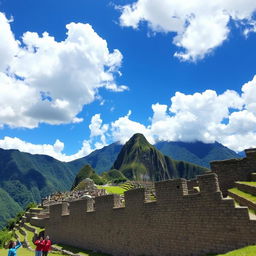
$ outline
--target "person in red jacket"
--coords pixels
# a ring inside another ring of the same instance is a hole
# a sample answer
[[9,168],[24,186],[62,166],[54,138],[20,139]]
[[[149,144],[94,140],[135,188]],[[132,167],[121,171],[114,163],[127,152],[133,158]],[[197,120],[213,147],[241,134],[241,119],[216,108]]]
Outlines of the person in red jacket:
[[35,252],[35,256],[42,256],[43,245],[44,239],[43,241],[43,237],[41,237],[34,242],[34,243],[36,246]]
[[44,241],[43,242],[42,256],[47,256],[49,252],[51,249],[51,242],[49,238],[49,236],[46,236]]

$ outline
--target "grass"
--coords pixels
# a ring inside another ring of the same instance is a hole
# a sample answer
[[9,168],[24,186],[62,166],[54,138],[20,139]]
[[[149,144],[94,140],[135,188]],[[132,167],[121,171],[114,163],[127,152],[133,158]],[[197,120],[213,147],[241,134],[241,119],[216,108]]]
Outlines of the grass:
[[36,247],[33,242],[34,233],[30,231],[26,230],[27,236],[27,240],[29,244],[29,246],[33,249],[37,248]]
[[104,189],[110,194],[123,194],[126,190],[118,186],[96,186],[100,189]]
[[19,239],[22,243],[25,239],[25,236],[22,234],[21,234],[19,230],[15,233],[19,236]]
[[252,195],[239,190],[240,189],[234,188],[227,190],[230,191],[230,192],[235,194],[248,200],[254,203],[256,203],[256,196],[254,196]]
[[252,246],[249,246],[236,250],[223,254],[209,254],[206,256],[255,256],[256,254],[256,245]]
[[41,231],[44,231],[44,228],[37,227],[30,224],[31,223],[26,222],[26,226],[27,224],[28,226],[36,229],[38,235]]
[[236,182],[240,184],[245,184],[251,186],[256,187],[256,182],[243,182],[239,181],[241,182]]
[[126,191],[127,190],[134,189],[135,187],[135,185],[128,181],[129,182],[126,182],[119,186],[122,188]]
[[[18,249],[17,252],[17,256],[34,256],[35,254],[35,252],[33,251],[27,250],[29,249],[23,248],[22,247]],[[47,255],[52,256],[63,256],[63,254],[52,252],[51,252]],[[2,255],[8,255],[8,250],[4,249],[0,252],[2,252]]]

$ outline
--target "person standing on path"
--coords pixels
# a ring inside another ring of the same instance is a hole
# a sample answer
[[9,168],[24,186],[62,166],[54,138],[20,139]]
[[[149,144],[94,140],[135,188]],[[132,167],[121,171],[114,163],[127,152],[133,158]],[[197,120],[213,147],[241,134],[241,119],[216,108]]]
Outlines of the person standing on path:
[[9,246],[8,256],[17,256],[17,249],[21,247],[22,244],[21,243],[18,239],[17,242],[13,241],[10,241]]
[[49,238],[49,236],[46,236],[44,241],[43,242],[42,256],[47,256],[49,252],[51,249],[51,242]]
[[34,242],[34,243],[36,246],[35,252],[35,256],[42,256],[42,252],[44,244],[44,242],[43,237],[41,237]]

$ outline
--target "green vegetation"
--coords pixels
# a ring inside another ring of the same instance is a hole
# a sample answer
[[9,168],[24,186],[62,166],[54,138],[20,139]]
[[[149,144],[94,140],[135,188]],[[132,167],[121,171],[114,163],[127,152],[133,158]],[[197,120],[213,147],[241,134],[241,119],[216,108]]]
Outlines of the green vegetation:
[[256,245],[252,246],[249,246],[236,250],[229,252],[225,254],[209,254],[206,256],[255,256],[256,254]]
[[43,208],[39,207],[38,206],[35,202],[32,202],[28,203],[25,210],[28,211],[30,209],[41,209]]
[[165,156],[158,150],[147,141],[145,137],[141,134],[135,134],[123,147],[112,167],[110,171],[117,170],[123,174],[127,179],[141,181],[146,180],[157,181],[164,180],[172,178],[177,178],[181,177],[189,179],[194,177],[199,174],[202,174],[210,170],[190,163],[181,161],[177,161]]
[[38,234],[43,231],[44,231],[44,228],[36,227],[37,226],[32,226],[30,223],[26,222],[26,225],[35,229],[37,234]]
[[120,187],[121,186],[96,186],[100,189],[104,189],[110,194],[122,194],[126,191],[125,189]]
[[236,183],[245,184],[251,186],[256,187],[256,182],[243,182],[241,181]]
[[115,169],[113,169],[107,172],[102,173],[102,175],[103,179],[107,180],[109,182],[118,184],[127,181],[127,179],[123,174],[123,173]]
[[15,216],[20,211],[25,208],[29,202],[39,202],[41,198],[53,192],[69,190],[74,179],[76,170],[72,169],[65,163],[63,163],[51,157],[43,155],[33,155],[15,150],[6,150],[0,149],[0,174],[1,178],[0,185],[0,228],[3,228],[6,224],[7,220]]
[[235,194],[248,200],[254,203],[256,203],[256,196],[254,196],[248,193],[246,193],[237,189],[238,188],[234,188],[227,190],[230,191],[230,192]]
[[[23,248],[22,247],[17,250],[17,255],[20,256],[34,256],[35,254],[35,252],[33,251],[27,250],[29,249]],[[51,252],[47,255],[52,256],[62,256],[64,255],[59,253],[53,252]],[[2,251],[3,255],[8,255],[8,250],[5,249]]]
[[82,168],[81,169],[76,176],[74,182],[72,186],[72,191],[73,189],[78,190],[82,189],[81,188],[77,186],[85,179],[88,178],[92,179],[95,183],[95,184],[99,185],[103,185],[104,183],[102,177],[101,177],[95,173],[95,172],[91,166],[87,164]]
[[3,248],[5,244],[6,243],[11,240],[12,236],[12,232],[11,232],[7,230],[1,230],[0,233],[0,248]]
[[[232,151],[218,143],[206,144],[198,142],[193,143],[171,142],[160,142],[155,145],[160,151],[156,151],[153,146],[148,143],[142,135],[136,135],[138,139],[133,141],[132,150],[120,158],[129,160],[123,163],[117,168],[113,165],[123,145],[115,143],[93,152],[84,158],[78,159],[68,163],[61,162],[51,157],[44,155],[34,155],[21,152],[17,150],[8,150],[0,149],[0,174],[1,178],[0,185],[0,228],[4,227],[8,219],[13,217],[31,201],[40,202],[41,198],[54,192],[70,190],[76,174],[85,164],[89,164],[95,169],[95,173],[92,178],[97,184],[102,184],[106,182],[117,183],[125,182],[128,178],[134,180],[160,180],[174,177],[185,177],[190,178],[197,174],[203,173],[204,170],[171,160],[169,160],[165,157],[160,157],[161,152],[178,160],[183,160],[204,166],[209,166],[209,161],[240,157]],[[100,177],[99,174],[112,168],[122,172],[117,177],[113,177],[112,174]],[[151,164],[155,168],[148,168]],[[142,158],[144,153],[146,158]],[[120,168],[122,164],[123,169]],[[161,170],[157,171],[160,167]]]
[[7,220],[15,217],[18,212],[21,211],[21,207],[18,204],[18,203],[13,200],[7,192],[0,188],[0,228],[3,228],[6,224]]
[[120,185],[120,187],[124,189],[124,190],[128,190],[136,188],[135,187],[135,186],[132,182],[128,181],[129,182],[126,182]]

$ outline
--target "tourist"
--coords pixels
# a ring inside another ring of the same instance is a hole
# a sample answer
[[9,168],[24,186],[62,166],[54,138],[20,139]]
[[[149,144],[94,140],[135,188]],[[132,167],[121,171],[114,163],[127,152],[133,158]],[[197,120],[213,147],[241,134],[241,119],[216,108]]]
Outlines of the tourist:
[[17,255],[16,252],[19,247],[21,247],[22,244],[21,243],[18,239],[17,242],[11,240],[8,247],[9,247],[8,256],[15,256]]
[[42,256],[42,252],[44,243],[43,237],[41,237],[34,242],[34,243],[36,246],[35,252],[35,256]]
[[44,241],[43,242],[42,256],[47,256],[49,251],[51,250],[51,242],[49,238],[49,236],[46,236]]

